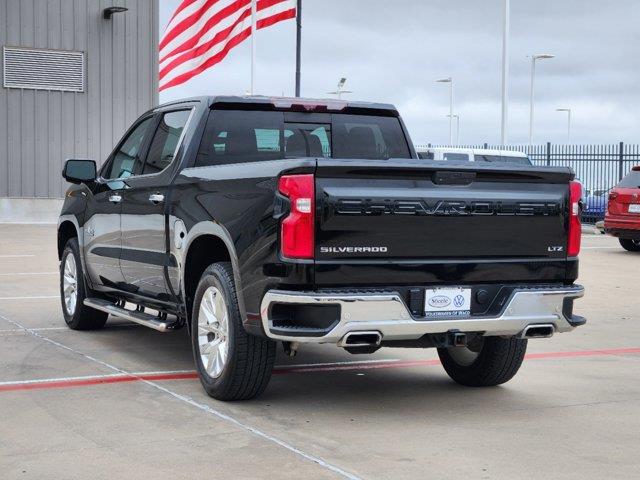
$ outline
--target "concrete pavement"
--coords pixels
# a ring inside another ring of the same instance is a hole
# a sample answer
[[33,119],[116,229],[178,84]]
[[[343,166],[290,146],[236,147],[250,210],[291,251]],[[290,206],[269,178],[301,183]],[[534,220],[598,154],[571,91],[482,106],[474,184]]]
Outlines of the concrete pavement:
[[163,478],[272,478],[279,476],[306,478],[604,478],[635,478],[640,470],[640,380],[640,297],[637,287],[640,256],[622,250],[614,238],[598,235],[584,235],[580,282],[587,287],[587,295],[576,303],[576,312],[588,318],[588,324],[574,332],[529,342],[528,358],[517,376],[503,387],[475,390],[455,385],[444,373],[433,350],[384,349],[371,356],[352,356],[332,346],[305,346],[294,359],[278,356],[278,368],[265,394],[254,402],[220,403],[206,396],[196,380],[186,330],[164,334],[112,319],[101,332],[74,332],[66,328],[59,308],[55,226],[0,225],[0,394],[0,477],[10,479]]

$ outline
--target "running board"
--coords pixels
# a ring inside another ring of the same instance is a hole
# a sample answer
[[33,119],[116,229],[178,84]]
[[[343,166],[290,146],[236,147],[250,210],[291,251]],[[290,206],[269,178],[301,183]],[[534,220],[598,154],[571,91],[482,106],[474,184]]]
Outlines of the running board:
[[174,329],[177,325],[177,321],[173,321],[161,320],[156,316],[137,311],[128,310],[118,306],[113,303],[106,300],[95,298],[86,298],[83,303],[89,307],[108,313],[117,317],[126,319],[149,328],[162,332]]

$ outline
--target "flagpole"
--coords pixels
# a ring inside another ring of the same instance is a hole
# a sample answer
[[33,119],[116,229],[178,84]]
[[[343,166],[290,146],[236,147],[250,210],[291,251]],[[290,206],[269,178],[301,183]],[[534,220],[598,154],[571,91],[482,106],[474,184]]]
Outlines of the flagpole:
[[254,93],[255,61],[256,51],[256,16],[257,0],[252,0],[251,3],[251,65],[250,94],[253,95]]
[[301,40],[302,20],[301,16],[302,4],[302,0],[297,0],[296,19],[296,61],[295,84],[295,97],[300,97],[301,68]]

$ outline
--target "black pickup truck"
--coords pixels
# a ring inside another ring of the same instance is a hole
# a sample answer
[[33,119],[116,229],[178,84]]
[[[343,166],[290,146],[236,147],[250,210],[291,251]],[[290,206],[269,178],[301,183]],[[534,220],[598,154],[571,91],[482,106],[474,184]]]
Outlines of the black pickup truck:
[[570,169],[501,164],[441,162],[419,159],[395,107],[386,104],[260,97],[206,97],[165,104],[139,117],[98,171],[91,160],[67,160],[62,174],[70,183],[58,226],[61,301],[66,322],[71,329],[95,329],[104,326],[109,314],[165,332],[187,325],[199,376],[208,395],[225,400],[252,398],[264,391],[270,378],[278,340],[291,355],[304,343],[330,343],[354,353],[371,353],[382,347],[437,348],[444,368],[455,381],[468,386],[498,385],[512,378],[522,363],[528,339],[571,330],[586,321],[573,313],[573,300],[583,295],[584,289],[574,283],[578,275],[580,186]]

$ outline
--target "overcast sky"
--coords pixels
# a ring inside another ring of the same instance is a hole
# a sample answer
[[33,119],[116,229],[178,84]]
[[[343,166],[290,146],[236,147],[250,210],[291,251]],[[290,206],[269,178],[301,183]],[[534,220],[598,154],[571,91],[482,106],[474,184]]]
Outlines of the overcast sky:
[[[354,92],[344,98],[394,103],[403,115],[415,143],[448,143],[448,86],[434,81],[451,75],[454,81],[454,112],[461,116],[460,143],[500,142],[501,57],[502,39],[502,0],[303,0],[302,96],[326,97],[342,75],[348,78],[346,87]],[[566,114],[554,111],[560,107],[572,108],[572,143],[640,143],[640,0],[511,0],[511,47],[509,126],[508,143],[527,143],[529,127],[530,53],[553,53],[557,58],[538,61],[536,73],[535,142],[566,143]],[[256,94],[293,95],[295,64],[295,21],[291,20],[260,31],[257,36]],[[161,101],[201,94],[243,94],[249,87],[249,45],[247,41],[231,52],[223,62],[185,84],[162,92]],[[161,33],[181,0],[161,0]]]

